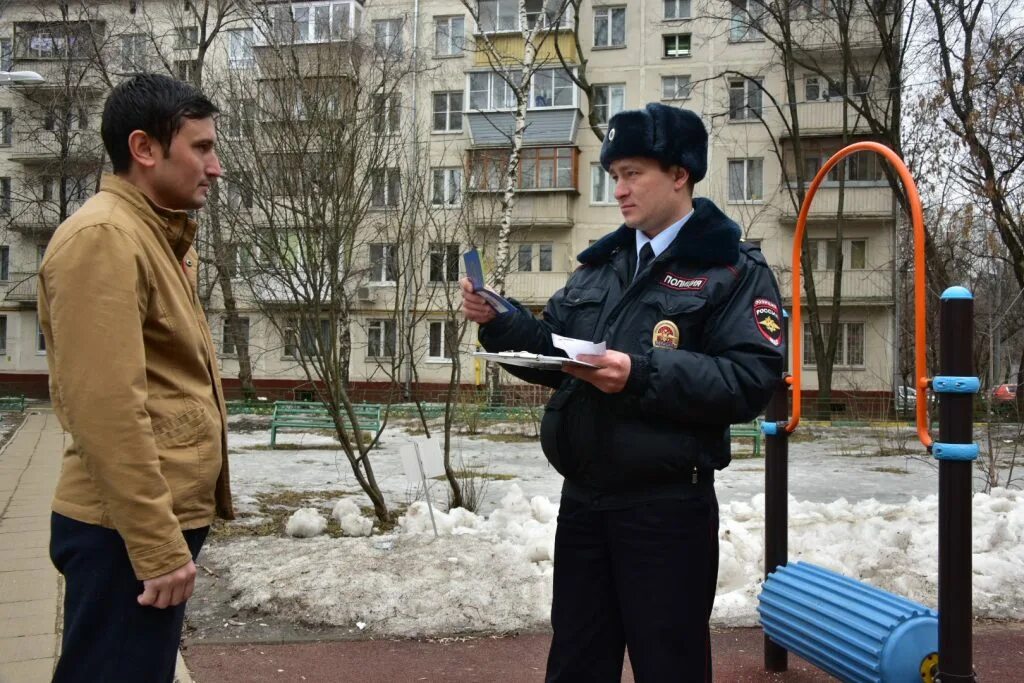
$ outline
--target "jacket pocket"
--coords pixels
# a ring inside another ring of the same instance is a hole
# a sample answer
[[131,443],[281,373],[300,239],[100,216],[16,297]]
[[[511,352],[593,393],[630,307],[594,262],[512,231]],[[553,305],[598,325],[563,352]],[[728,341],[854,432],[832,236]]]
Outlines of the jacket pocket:
[[603,303],[607,294],[606,289],[599,287],[578,287],[568,290],[565,295],[564,303],[568,313],[567,328],[568,336],[586,339],[596,339],[598,324]]
[[[693,296],[666,295],[660,293],[644,301],[646,308],[646,326],[651,332],[642,338],[643,350],[651,348],[671,348],[699,351],[703,345],[702,339],[704,327],[708,314],[707,300],[701,297]],[[663,326],[667,321],[670,326]]]
[[585,400],[580,400],[585,392],[579,390],[579,380],[574,379],[565,383],[551,398],[546,406],[541,425],[541,445],[547,459],[558,472],[568,479],[575,478],[583,468],[587,444],[581,442],[580,420],[582,407],[586,413]]
[[152,428],[157,447],[161,449],[170,449],[198,444],[203,435],[205,419],[205,415],[202,406],[188,403],[183,411],[163,418],[159,418],[153,421]]
[[180,514],[189,512],[198,502],[197,494],[207,489],[212,491],[211,474],[215,480],[220,463],[213,464],[210,446],[214,431],[211,420],[202,406],[192,401],[186,401],[183,409],[176,413],[153,421],[153,431],[161,466],[161,471],[172,493],[175,513]]

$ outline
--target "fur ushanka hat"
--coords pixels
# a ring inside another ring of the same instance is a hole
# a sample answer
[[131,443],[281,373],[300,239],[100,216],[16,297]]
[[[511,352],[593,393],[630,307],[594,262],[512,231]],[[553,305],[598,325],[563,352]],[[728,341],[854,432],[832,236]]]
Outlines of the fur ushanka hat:
[[677,164],[688,170],[694,183],[698,182],[706,175],[708,134],[699,116],[692,111],[650,102],[644,109],[623,111],[611,117],[600,155],[600,162],[606,171],[614,160],[631,157],[646,157],[661,161],[667,165]]

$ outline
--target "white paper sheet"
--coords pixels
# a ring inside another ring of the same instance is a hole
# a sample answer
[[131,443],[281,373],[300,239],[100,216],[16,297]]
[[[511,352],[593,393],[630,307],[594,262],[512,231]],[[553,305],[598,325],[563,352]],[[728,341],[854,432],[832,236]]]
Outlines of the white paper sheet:
[[580,354],[603,355],[606,351],[606,346],[605,342],[596,343],[562,336],[556,334],[552,334],[552,341],[554,346],[565,351],[569,357],[574,359]]

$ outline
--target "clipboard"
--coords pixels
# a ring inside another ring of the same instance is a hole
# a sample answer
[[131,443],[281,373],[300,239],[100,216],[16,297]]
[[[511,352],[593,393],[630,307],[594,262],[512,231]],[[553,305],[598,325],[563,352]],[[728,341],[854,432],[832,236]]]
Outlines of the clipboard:
[[600,369],[600,366],[560,356],[550,356],[522,351],[507,351],[503,352],[473,352],[474,357],[505,364],[539,369],[560,370],[564,364],[594,369]]

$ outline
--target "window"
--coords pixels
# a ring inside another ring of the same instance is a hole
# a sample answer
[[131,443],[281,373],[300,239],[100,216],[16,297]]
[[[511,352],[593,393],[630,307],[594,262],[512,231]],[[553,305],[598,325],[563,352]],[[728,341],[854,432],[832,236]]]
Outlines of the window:
[[0,281],[9,281],[10,277],[10,246],[5,245],[0,247]]
[[430,282],[456,282],[459,278],[459,262],[460,254],[459,243],[431,243],[429,255]]
[[433,132],[457,132],[462,130],[463,93],[456,91],[433,93]]
[[516,102],[512,88],[498,73],[491,71],[485,72],[475,72],[469,74],[469,108],[476,110],[491,110],[510,109],[514,107]]
[[[531,272],[535,270],[539,272],[552,272],[552,263],[553,245],[550,243],[542,243],[540,244],[522,244],[518,245],[517,254],[517,270],[520,272]],[[536,268],[534,268],[534,255],[535,251],[537,255]]]
[[237,181],[224,181],[225,187],[224,195],[229,208],[234,210],[247,209],[253,209],[254,197],[252,188],[247,182],[235,180]]
[[0,315],[0,355],[6,355],[7,347],[7,315]]
[[728,159],[728,199],[735,202],[758,201],[763,200],[763,159],[757,158],[753,159]]
[[452,16],[448,17],[435,17],[435,55],[441,57],[459,56],[463,54],[464,48],[464,16]]
[[575,104],[574,99],[575,87],[570,75],[564,69],[539,69],[534,73],[532,81],[532,95],[530,101],[534,108],[540,108],[570,106]]
[[[834,367],[860,367],[864,365],[864,322],[842,322],[839,329],[834,363]],[[805,366],[814,366],[816,362],[810,324],[806,324],[804,328],[803,361]],[[831,327],[829,323],[822,323],[822,334],[827,343]]]
[[437,206],[457,206],[461,204],[462,181],[462,169],[457,167],[450,168],[436,168],[432,170],[432,205]]
[[[298,358],[300,350],[303,357],[315,357],[320,355],[320,349],[331,349],[331,325],[329,319],[320,319],[319,321],[305,320],[300,325],[296,325],[295,321],[290,321],[291,325],[285,329],[285,355],[294,358]],[[300,329],[297,336],[295,331],[297,326]]]
[[247,317],[238,317],[236,329],[238,333],[237,337],[232,333],[226,317],[223,322],[222,347],[222,354],[228,356],[237,355],[240,348],[248,348],[250,337],[250,319]]
[[625,84],[615,84],[613,85],[594,85],[594,96],[593,109],[600,124],[606,125],[611,117],[625,109]]
[[367,358],[389,358],[395,356],[396,342],[397,337],[395,321],[390,319],[370,320],[367,330]]
[[44,117],[44,129],[48,131],[67,130],[84,130],[88,128],[89,122],[88,112],[84,106],[69,106],[59,105],[51,108],[47,108]]
[[429,323],[429,358],[433,360],[448,360],[452,358],[457,345],[457,326],[448,321],[437,321]]
[[197,26],[188,26],[184,27],[178,26],[175,32],[175,43],[174,47],[177,49],[189,49],[197,47],[199,42],[199,32]]
[[614,196],[615,184],[609,175],[600,164],[591,164],[591,185],[592,191],[591,204],[616,204],[617,201]]
[[252,67],[254,63],[253,47],[254,37],[253,30],[248,28],[228,31],[228,69],[244,69]]
[[396,282],[398,273],[398,256],[397,245],[390,243],[372,243],[369,245],[370,267],[369,281],[374,282]]
[[[484,33],[520,31],[519,0],[478,0],[479,15],[478,30]],[[567,27],[571,25],[572,19],[569,7],[564,6],[562,0],[525,0],[527,28],[535,28],[539,23],[541,27]]]
[[257,266],[256,247],[253,245],[248,245],[237,243],[226,244],[227,249],[223,267],[226,275],[230,278],[234,279],[241,275],[249,275],[257,271]]
[[[836,267],[836,239],[811,239],[809,243],[809,253],[812,270],[834,271]],[[857,270],[862,270],[866,268],[866,239],[849,239],[843,241],[844,269]]]
[[0,38],[0,70],[7,71],[11,71],[13,68],[13,44],[11,38]]
[[841,83],[821,76],[813,76],[809,75],[805,77],[805,101],[829,101],[835,99],[842,99],[843,93]]
[[[518,189],[535,190],[576,189],[576,154],[573,147],[542,147],[540,148],[524,148],[521,153],[518,182]],[[485,191],[496,191],[503,188],[508,159],[508,149],[478,150],[470,154],[471,172],[470,184],[473,189]]]
[[37,348],[36,346],[37,353],[44,354],[46,351],[46,344],[45,337],[43,333],[39,319],[37,314],[36,318],[37,322]]
[[[92,189],[92,183],[90,177],[75,177],[65,176],[63,180],[64,190],[64,199],[68,204],[75,203],[81,203],[88,199]],[[61,201],[60,184],[60,178],[50,176],[41,178],[42,201]]]
[[518,246],[517,259],[517,270],[521,272],[528,272],[532,271],[532,244],[522,244]]
[[13,140],[13,117],[12,110],[8,108],[0,109],[0,144],[5,145],[11,145]]
[[121,47],[122,69],[127,72],[143,72],[147,70],[148,37],[144,34],[130,34],[121,36]]
[[9,215],[11,211],[11,179],[8,177],[0,178],[0,215]]
[[555,189],[560,188],[571,189],[575,187],[574,176],[574,157],[572,148],[565,147],[555,148],[526,148],[521,151],[519,185],[521,189]]
[[733,42],[748,41],[759,41],[764,39],[761,31],[761,17],[760,0],[731,0],[730,31],[729,39]]
[[847,157],[830,170],[827,177],[828,181],[836,183],[843,179],[849,182],[859,182],[867,184],[872,184],[883,182],[885,177],[882,159],[876,155],[869,152],[858,152]]
[[594,9],[594,47],[625,47],[625,39],[626,7],[599,7]]
[[689,98],[691,93],[691,77],[688,75],[674,75],[662,77],[662,99],[669,100]]
[[690,0],[664,0],[664,17],[666,20],[671,19],[686,19],[691,17],[691,4]]
[[374,47],[380,51],[392,51],[396,53],[401,52],[402,48],[401,36],[402,22],[401,18],[373,21],[374,37]]
[[278,43],[322,43],[347,39],[359,23],[361,9],[350,0],[334,2],[292,3],[280,5],[274,8],[271,18],[271,35]]
[[755,121],[760,119],[762,112],[762,79],[746,79],[744,80],[732,80],[728,81],[729,89],[729,119],[733,121],[743,121],[748,120]]
[[672,58],[689,57],[691,53],[691,34],[674,34],[663,36],[664,54],[664,58]]
[[193,82],[197,78],[199,66],[198,60],[178,60],[174,62],[176,77],[180,80],[188,82]]
[[226,135],[230,138],[240,138],[252,130],[252,124],[256,117],[256,102],[252,99],[230,100],[229,105],[228,115],[220,117],[226,122]]
[[389,95],[373,95],[374,131],[379,134],[395,134],[399,132],[400,120],[400,100],[397,94]]
[[398,206],[400,187],[400,174],[399,169],[374,169],[372,173],[372,188],[371,205],[376,208],[392,208]]

